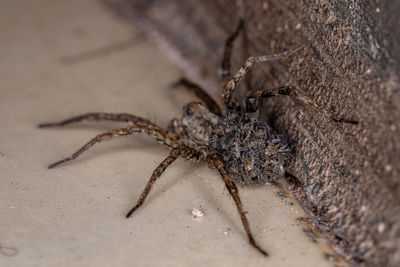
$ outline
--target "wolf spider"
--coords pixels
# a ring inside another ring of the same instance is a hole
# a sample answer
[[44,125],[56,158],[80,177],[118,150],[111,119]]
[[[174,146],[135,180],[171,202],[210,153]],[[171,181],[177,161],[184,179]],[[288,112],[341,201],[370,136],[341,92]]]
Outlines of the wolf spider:
[[180,156],[189,160],[206,160],[209,166],[218,170],[227,188],[235,203],[250,244],[265,256],[269,256],[267,252],[259,246],[253,237],[238,192],[237,183],[244,185],[272,182],[286,173],[285,166],[290,151],[287,142],[283,135],[275,134],[267,122],[257,120],[256,115],[263,99],[279,95],[287,95],[292,96],[316,109],[334,121],[354,123],[356,122],[336,118],[326,110],[318,106],[299,90],[291,86],[287,86],[271,89],[262,89],[254,91],[247,96],[244,111],[233,96],[234,90],[254,64],[288,57],[305,46],[305,44],[293,50],[273,55],[251,56],[232,78],[230,72],[230,62],[233,44],[244,25],[241,21],[235,31],[226,41],[223,57],[222,65],[224,85],[222,97],[227,110],[224,115],[216,102],[199,86],[185,79],[180,80],[176,85],[183,85],[195,92],[204,104],[197,102],[192,102],[184,106],[184,111],[181,119],[173,119],[166,130],[146,119],[130,114],[90,113],[70,118],[61,122],[40,124],[39,128],[61,126],[85,120],[127,122],[131,125],[127,127],[113,130],[98,135],[70,156],[52,164],[47,168],[53,168],[63,163],[73,160],[97,143],[117,137],[138,133],[146,133],[172,150],[169,155],[153,172],[136,205],[127,213],[126,218],[130,217],[144,202],[156,181],[166,169],[170,165]]

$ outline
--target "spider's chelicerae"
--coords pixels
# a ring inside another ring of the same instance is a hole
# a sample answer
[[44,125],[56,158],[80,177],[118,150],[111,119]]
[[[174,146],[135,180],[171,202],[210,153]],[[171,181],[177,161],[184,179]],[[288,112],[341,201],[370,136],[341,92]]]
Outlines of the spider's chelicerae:
[[335,118],[326,110],[318,106],[300,91],[291,86],[253,91],[247,96],[244,111],[233,96],[234,90],[250,69],[256,63],[285,58],[301,49],[304,45],[296,49],[279,54],[250,57],[234,76],[230,78],[230,58],[234,41],[243,26],[242,21],[233,34],[226,41],[222,65],[224,86],[222,95],[227,111],[223,114],[219,106],[205,91],[195,84],[183,79],[178,83],[194,91],[204,103],[194,102],[187,104],[184,108],[182,118],[172,120],[167,130],[163,129],[150,121],[131,114],[89,113],[78,116],[56,123],[42,123],[38,127],[46,127],[61,126],[86,120],[128,122],[130,126],[99,134],[70,156],[50,165],[49,168],[53,168],[61,164],[75,159],[95,144],[110,139],[135,133],[146,133],[171,149],[169,156],[155,169],[137,203],[128,213],[125,217],[130,217],[134,211],[143,204],[153,185],[169,165],[173,163],[179,156],[189,160],[206,160],[210,167],[216,168],[221,175],[229,192],[233,198],[239,213],[250,243],[254,247],[264,255],[269,255],[255,241],[250,230],[249,224],[238,193],[237,183],[244,185],[272,182],[285,174],[285,167],[290,152],[288,144],[283,135],[275,133],[267,122],[258,120],[256,115],[261,105],[262,99],[278,95],[290,95],[311,106],[336,122],[356,122]]

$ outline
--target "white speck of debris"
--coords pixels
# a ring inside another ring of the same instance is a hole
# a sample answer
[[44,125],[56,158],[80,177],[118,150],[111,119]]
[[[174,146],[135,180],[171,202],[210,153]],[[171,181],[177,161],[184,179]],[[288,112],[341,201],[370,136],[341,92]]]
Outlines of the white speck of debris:
[[365,212],[367,209],[368,208],[364,205],[362,205],[360,210],[362,211],[360,212]]
[[329,212],[334,213],[338,211],[338,208],[334,205],[333,205],[329,208]]
[[225,235],[230,235],[231,228],[228,228],[227,230],[222,233]]
[[360,171],[359,170],[355,170],[355,175],[358,175],[356,176],[360,175]]
[[383,233],[383,232],[385,229],[386,228],[384,223],[380,222],[382,223],[379,223],[377,229],[379,233]]
[[196,208],[193,208],[191,213],[192,213],[193,218],[196,219],[200,219],[204,216],[204,212]]
[[370,50],[375,58],[378,55],[379,51],[378,52],[379,46],[374,40],[373,42],[373,38],[371,36],[371,34],[369,39],[371,40],[370,45]]
[[388,164],[385,166],[385,171],[388,172],[390,172],[392,169],[392,165]]
[[302,26],[301,23],[297,23],[295,27],[296,30],[299,30],[301,27]]
[[369,67],[366,71],[366,74],[371,74],[372,71]]
[[380,8],[376,8],[376,12],[379,13],[380,12]]
[[396,125],[392,124],[390,127],[391,130],[394,131],[396,130]]

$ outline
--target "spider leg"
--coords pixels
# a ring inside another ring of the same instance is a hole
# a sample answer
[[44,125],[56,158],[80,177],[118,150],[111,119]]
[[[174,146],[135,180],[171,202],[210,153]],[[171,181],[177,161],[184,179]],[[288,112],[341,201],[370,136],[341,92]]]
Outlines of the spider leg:
[[254,112],[258,111],[261,106],[263,99],[275,96],[280,95],[292,96],[304,103],[311,106],[332,120],[336,122],[342,122],[354,124],[358,123],[357,121],[344,119],[342,118],[338,118],[332,114],[327,110],[321,107],[316,104],[301,91],[292,86],[285,86],[281,87],[272,89],[263,89],[255,91],[249,94],[246,99],[246,112]]
[[181,145],[172,150],[167,158],[163,160],[160,164],[154,171],[145,188],[141,194],[139,199],[136,205],[127,213],[126,218],[129,218],[144,202],[151,190],[153,185],[166,169],[170,165],[181,155],[187,159],[190,159],[194,157],[198,158],[201,155],[197,151],[189,147]]
[[111,113],[99,113],[93,112],[95,113],[88,113],[77,116],[64,120],[60,122],[50,123],[43,123],[38,125],[39,128],[45,128],[59,126],[64,126],[69,124],[76,123],[86,120],[95,121],[106,121],[125,122],[129,122],[136,125],[155,125],[148,120],[142,118],[137,116],[125,113],[119,113],[115,114]]
[[222,79],[224,82],[228,81],[231,77],[231,58],[233,47],[234,42],[237,37],[242,29],[243,29],[243,20],[240,20],[239,23],[236,28],[235,32],[232,33],[228,38],[225,43],[223,58],[221,63],[222,73]]
[[282,53],[270,55],[255,56],[251,56],[247,59],[245,63],[238,71],[230,81],[225,84],[223,94],[223,98],[224,102],[228,109],[235,109],[235,105],[233,97],[233,92],[241,80],[245,77],[248,72],[253,66],[256,63],[271,61],[275,60],[286,59],[291,55],[295,53],[304,47],[308,43],[304,43],[304,44],[295,49],[287,51]]
[[[222,72],[222,80],[224,84],[225,87],[231,77],[231,59],[233,47],[234,42],[237,37],[242,29],[243,29],[243,20],[240,20],[235,31],[228,38],[225,43],[224,51],[222,60],[221,64]],[[225,101],[225,103],[229,110],[230,109],[234,109],[238,110],[239,109],[239,105],[236,100],[232,97],[231,96],[229,105],[227,105]]]
[[268,256],[268,253],[259,246],[254,239],[250,229],[249,223],[245,214],[247,213],[243,210],[243,209],[241,201],[238,193],[238,189],[236,185],[227,172],[223,162],[222,161],[216,154],[210,156],[213,163],[220,173],[222,177],[229,192],[233,198],[242,221],[242,223],[244,227],[248,237],[250,244],[254,247],[265,256]]
[[181,78],[181,79],[172,85],[173,87],[182,86],[184,87],[195,94],[207,107],[210,111],[219,116],[223,115],[219,106],[215,101],[205,90],[195,83],[185,78]]
[[70,156],[64,159],[59,161],[52,164],[47,168],[51,169],[61,164],[75,159],[95,144],[101,142],[114,138],[122,136],[129,135],[135,133],[145,133],[153,137],[161,143],[173,148],[179,146],[179,141],[174,137],[161,128],[155,125],[133,125],[128,127],[112,130],[98,135],[87,143],[74,153]]

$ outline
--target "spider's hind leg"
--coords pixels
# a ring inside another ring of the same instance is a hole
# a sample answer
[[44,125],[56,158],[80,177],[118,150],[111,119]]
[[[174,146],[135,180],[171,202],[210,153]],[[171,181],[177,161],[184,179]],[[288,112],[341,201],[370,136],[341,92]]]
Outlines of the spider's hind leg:
[[340,118],[336,117],[327,110],[319,106],[310,99],[304,93],[292,86],[286,86],[277,88],[269,89],[263,89],[252,92],[247,96],[246,101],[246,112],[250,112],[253,113],[258,111],[262,104],[262,100],[271,97],[281,95],[292,96],[304,103],[312,107],[323,114],[327,117],[336,122],[342,122],[346,123],[357,124],[357,121]]
[[259,246],[254,239],[250,229],[249,223],[246,216],[246,212],[243,209],[242,203],[239,196],[237,186],[227,172],[223,162],[219,157],[215,155],[210,155],[210,159],[213,163],[213,165],[217,168],[221,175],[229,192],[233,198],[242,221],[244,227],[248,237],[250,244],[266,257],[269,254]]

